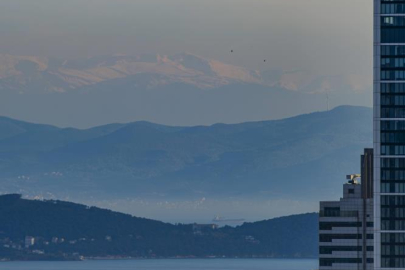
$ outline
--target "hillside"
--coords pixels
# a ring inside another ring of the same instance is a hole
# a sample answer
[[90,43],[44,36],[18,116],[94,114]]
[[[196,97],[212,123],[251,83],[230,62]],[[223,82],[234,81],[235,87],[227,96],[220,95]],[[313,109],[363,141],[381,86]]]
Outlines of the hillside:
[[[142,215],[161,219],[163,214],[167,214],[174,223],[180,215],[188,215],[191,220],[208,220],[217,214],[259,220],[267,217],[317,210],[317,201],[339,198],[345,174],[359,172],[359,157],[364,147],[370,147],[372,140],[372,109],[360,107],[340,107],[328,112],[314,113],[277,121],[250,122],[232,125],[219,124],[210,126],[180,127],[163,126],[146,122],[107,125],[83,130],[70,128],[64,129],[51,126],[28,123],[0,117],[0,193],[19,193],[32,197],[72,200],[131,213],[136,210],[142,211]],[[258,201],[258,205],[242,206],[240,200]],[[236,208],[230,204],[237,200],[240,206]],[[227,205],[219,207],[218,201]],[[280,202],[285,212],[280,212]],[[168,205],[173,200],[176,204]]]
[[[220,188],[227,187],[226,194],[239,194],[241,190],[251,193],[275,189],[280,192],[289,192],[285,185],[294,184],[298,188],[309,188],[316,185],[329,189],[335,188],[333,181],[325,184],[322,178],[341,179],[346,172],[358,171],[358,159],[363,147],[371,146],[371,109],[359,107],[340,107],[329,112],[314,113],[277,121],[252,122],[232,125],[219,124],[211,126],[181,127],[172,127],[143,122],[138,122],[127,124],[115,124],[83,130],[69,128],[62,129],[51,126],[31,124],[6,118],[0,118],[1,181],[6,184],[8,179],[14,183],[21,182],[22,187],[28,188],[30,183],[53,192],[49,179],[57,174],[59,187],[69,186],[79,189],[83,188],[83,176],[86,175],[86,184],[100,191],[107,188],[120,192],[116,184],[135,186],[142,181],[143,192],[155,192],[158,187],[154,183],[160,183],[168,195],[172,192],[191,194],[196,193],[211,194]],[[288,170],[289,182],[279,181]],[[22,176],[29,177],[30,181],[20,181]],[[250,187],[246,190],[246,181]],[[127,189],[121,191],[133,193]]]
[[[2,195],[0,199],[0,244],[0,259],[24,260],[31,259],[37,260],[46,259],[77,259],[81,256],[88,257],[132,257],[136,258],[157,257],[206,257],[210,256],[223,257],[317,257],[317,214],[306,214],[280,218],[252,223],[246,223],[238,227],[224,227],[216,229],[179,224],[175,225],[147,219],[139,218],[107,210],[61,201],[37,201],[21,199],[19,195]],[[34,246],[24,247],[24,240],[27,235],[35,238]]]

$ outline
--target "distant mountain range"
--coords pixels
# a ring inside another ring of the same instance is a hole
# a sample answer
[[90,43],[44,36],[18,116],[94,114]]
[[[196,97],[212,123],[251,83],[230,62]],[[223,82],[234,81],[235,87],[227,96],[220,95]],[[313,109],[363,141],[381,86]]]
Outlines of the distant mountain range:
[[[73,260],[98,257],[107,258],[154,258],[235,257],[250,258],[254,257],[289,258],[316,258],[317,252],[318,215],[314,213],[279,218],[252,223],[246,223],[235,228],[229,227],[216,228],[207,224],[198,224],[190,225],[180,224],[174,225],[153,220],[145,219],[97,208],[61,201],[34,201],[21,199],[19,195],[0,196],[0,215],[2,219],[0,226],[0,261],[9,260]],[[25,243],[26,237],[33,239]]]
[[[208,126],[182,127],[159,125],[147,122],[138,122],[126,124],[113,124],[82,130],[27,123],[4,117],[0,119],[0,193],[16,192],[33,197],[62,198],[84,201],[91,198],[97,202],[104,200],[115,201],[124,199],[155,200],[163,202],[173,200],[197,200],[199,205],[211,200],[229,201],[236,198],[251,200],[284,200],[313,202],[315,206],[318,200],[338,198],[346,174],[359,172],[360,155],[363,148],[372,146],[372,110],[368,108],[343,106],[327,112],[314,113],[277,121],[251,122],[231,125],[219,124]],[[219,214],[211,211],[211,216]]]
[[111,80],[121,79],[137,75],[154,75],[157,76],[149,79],[145,87],[150,88],[172,83],[184,83],[196,86],[203,89],[216,87],[229,84],[233,81],[262,84],[259,73],[249,71],[243,68],[229,65],[216,61],[208,60],[189,54],[180,54],[169,57],[159,55],[127,56],[106,56],[75,60],[53,59],[40,57],[20,56],[0,55],[0,89],[13,89],[20,92],[38,91],[43,92],[64,92],[82,88]]
[[94,85],[108,81],[126,78],[138,75],[146,75],[147,80],[143,86],[150,89],[158,86],[176,83],[183,83],[195,86],[201,89],[208,89],[236,83],[255,84],[289,90],[311,93],[324,93],[344,88],[356,92],[360,92],[368,89],[367,80],[359,75],[343,76],[316,76],[307,71],[300,70],[290,71],[271,70],[265,71],[249,70],[245,68],[228,64],[187,53],[169,56],[163,55],[151,55],[131,56],[123,55],[101,56],[84,59],[71,60],[31,56],[24,56],[0,55],[0,90],[14,90],[20,93],[37,91],[42,92],[65,92]]
[[0,114],[35,122],[42,121],[59,125],[87,128],[91,126],[106,124],[113,122],[128,122],[136,120],[144,120],[172,125],[191,125],[200,124],[207,125],[219,122],[232,123],[266,119],[278,119],[315,111],[327,109],[328,105],[332,108],[342,104],[371,106],[371,79],[356,74],[330,76],[314,74],[306,70],[283,71],[279,70],[251,70],[186,53],[169,56],[161,55],[145,55],[137,56],[115,55],[73,60],[31,56],[22,56],[0,55]]

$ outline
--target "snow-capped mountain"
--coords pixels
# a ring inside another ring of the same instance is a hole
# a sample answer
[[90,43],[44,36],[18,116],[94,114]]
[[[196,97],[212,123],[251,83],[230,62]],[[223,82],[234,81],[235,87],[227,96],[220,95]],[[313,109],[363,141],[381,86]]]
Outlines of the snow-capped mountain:
[[157,75],[156,79],[150,81],[150,86],[179,82],[189,84],[204,89],[227,85],[235,81],[259,84],[263,83],[259,73],[250,71],[244,68],[225,64],[218,61],[209,60],[190,54],[183,53],[169,57],[160,55],[126,56],[121,55],[97,57],[77,60],[65,60],[26,56],[20,56],[0,55],[0,87],[4,89],[13,89],[23,91],[29,91],[33,89],[54,92],[63,92],[111,80],[140,74]]
[[120,79],[136,75],[144,75],[148,78],[145,87],[149,88],[174,83],[185,83],[203,89],[211,89],[235,83],[243,83],[254,84],[307,93],[318,93],[338,91],[352,91],[359,92],[364,91],[370,87],[371,83],[367,76],[351,75],[327,76],[315,74],[305,70],[289,71],[274,70],[264,71],[254,71],[238,66],[230,65],[219,61],[207,59],[188,53],[183,53],[171,56],[157,55],[128,56],[124,55],[104,56],[74,60],[69,60],[30,56],[22,56],[0,55],[0,89],[9,89],[18,91],[22,93],[35,91],[44,92],[64,92],[85,87],[91,86],[111,80]]

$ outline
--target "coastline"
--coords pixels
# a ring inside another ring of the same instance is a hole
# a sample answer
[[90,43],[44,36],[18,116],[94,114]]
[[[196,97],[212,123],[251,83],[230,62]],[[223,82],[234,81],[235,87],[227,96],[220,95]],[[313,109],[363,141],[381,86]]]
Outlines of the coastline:
[[104,256],[84,257],[82,256],[74,258],[72,257],[68,258],[64,257],[54,257],[50,258],[47,255],[47,258],[43,257],[39,258],[23,259],[18,259],[0,258],[0,264],[6,262],[70,262],[93,261],[125,261],[148,260],[222,260],[220,259],[227,260],[225,259],[233,260],[237,259],[244,260],[262,260],[266,259],[277,260],[317,260],[319,257],[276,257],[268,256],[242,257],[234,256],[236,257],[216,256],[207,256],[203,257],[191,256],[160,257],[136,257],[114,256]]

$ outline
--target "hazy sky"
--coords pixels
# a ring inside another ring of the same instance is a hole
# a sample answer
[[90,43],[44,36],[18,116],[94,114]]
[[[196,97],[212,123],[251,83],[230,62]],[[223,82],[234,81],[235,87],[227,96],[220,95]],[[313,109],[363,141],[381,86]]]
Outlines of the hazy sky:
[[[231,89],[199,91],[174,85],[172,91],[151,91],[143,89],[132,92],[134,83],[128,80],[128,89],[116,89],[108,84],[100,86],[99,91],[91,91],[77,94],[74,90],[66,94],[33,94],[28,91],[21,95],[18,89],[10,94],[6,91],[0,92],[0,115],[27,121],[52,124],[63,127],[71,126],[83,128],[115,122],[127,122],[143,120],[170,125],[206,125],[216,123],[232,123],[283,118],[288,116],[322,110],[342,104],[371,105],[372,95],[372,0],[0,0],[0,54],[47,56],[62,58],[79,58],[103,55],[122,54],[135,55],[148,53],[169,55],[186,52],[255,70],[305,70],[304,74],[314,74],[322,79],[323,75],[339,78],[354,74],[358,75],[360,83],[371,86],[358,95],[345,84],[329,96],[324,93],[295,95],[294,89],[282,92],[278,89],[240,85]],[[287,207],[285,202],[268,201],[232,206],[236,211],[253,208],[258,212],[251,211],[251,218],[262,210],[267,216],[293,213],[316,210],[317,205],[310,202],[293,202]],[[212,209],[222,209],[230,205],[210,201],[205,212],[205,221],[210,219]],[[163,209],[152,206],[143,210],[153,214],[161,215]],[[28,77],[20,85],[35,88],[35,81]],[[194,209],[179,209],[178,213],[192,213]],[[133,205],[133,209],[139,209],[143,205]],[[307,87],[316,87],[315,83]]]
[[[186,0],[0,0],[0,53],[69,57],[77,57],[119,53],[133,54],[150,53],[172,54],[185,51],[248,67],[252,69],[274,68],[293,69],[310,69],[322,73],[337,74],[351,72],[371,74],[372,54],[372,1],[362,0]],[[267,67],[263,67],[263,58],[268,59]],[[229,54],[230,49],[236,50],[234,54]]]

